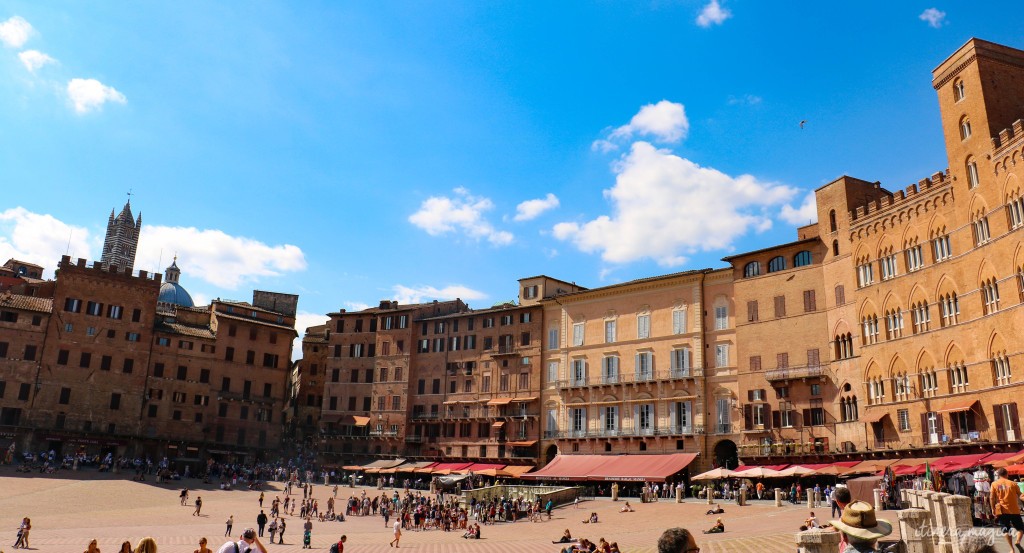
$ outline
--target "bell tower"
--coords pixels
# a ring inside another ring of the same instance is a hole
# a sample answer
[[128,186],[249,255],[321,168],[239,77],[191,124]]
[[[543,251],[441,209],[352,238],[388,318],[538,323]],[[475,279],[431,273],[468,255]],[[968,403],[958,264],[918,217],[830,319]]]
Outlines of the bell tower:
[[116,266],[123,272],[132,273],[133,269],[141,226],[141,212],[136,220],[134,221],[129,200],[120,213],[116,217],[112,209],[109,218],[102,253],[101,261],[104,267]]

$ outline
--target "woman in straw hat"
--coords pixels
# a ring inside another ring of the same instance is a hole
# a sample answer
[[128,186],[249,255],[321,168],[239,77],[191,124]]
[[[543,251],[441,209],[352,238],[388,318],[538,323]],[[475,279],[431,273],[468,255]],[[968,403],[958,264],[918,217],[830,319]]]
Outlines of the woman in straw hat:
[[845,552],[869,553],[877,550],[877,540],[892,533],[892,524],[888,521],[876,518],[873,506],[863,501],[856,501],[843,508],[841,519],[831,521],[831,525],[844,534],[847,545]]

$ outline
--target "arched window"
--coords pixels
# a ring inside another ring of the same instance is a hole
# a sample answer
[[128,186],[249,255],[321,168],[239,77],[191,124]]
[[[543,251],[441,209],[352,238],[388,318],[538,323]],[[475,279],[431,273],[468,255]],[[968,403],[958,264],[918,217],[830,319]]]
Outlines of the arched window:
[[961,100],[965,97],[965,91],[964,82],[959,79],[954,82],[953,87],[954,96],[955,102],[959,102]]
[[976,163],[973,158],[968,158],[966,165],[966,170],[969,188],[973,189],[977,187],[979,183],[979,175]]
[[780,256],[777,256],[769,260],[768,269],[769,274],[770,273],[787,269],[786,268],[786,261],[784,257]]
[[748,263],[744,266],[744,278],[754,277],[760,275],[761,270],[760,267],[760,263],[757,261],[753,261]]
[[832,246],[833,253],[834,257],[839,255],[839,244],[838,240],[834,240]]
[[797,253],[794,257],[793,266],[798,267],[809,265],[812,263],[812,257],[810,252],[806,250]]
[[830,211],[829,215],[830,227],[830,232],[836,232],[837,228],[836,213],[834,209]]
[[959,126],[961,139],[965,140],[971,136],[971,127],[970,120],[965,116],[961,118]]

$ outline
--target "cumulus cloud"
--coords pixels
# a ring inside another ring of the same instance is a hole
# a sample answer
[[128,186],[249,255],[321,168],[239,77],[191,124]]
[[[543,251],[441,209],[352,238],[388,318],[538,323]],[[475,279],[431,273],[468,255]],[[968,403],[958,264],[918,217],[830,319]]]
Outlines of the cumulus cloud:
[[21,48],[34,33],[34,29],[30,23],[20,16],[14,16],[3,22],[0,22],[0,40],[5,46],[13,48]]
[[651,137],[660,142],[675,143],[686,137],[689,129],[689,124],[683,104],[663,100],[655,104],[648,104],[642,107],[631,119],[630,123],[619,127],[610,132],[606,140],[597,140],[592,147],[606,151],[616,148],[616,141],[628,140],[637,135]]
[[812,191],[805,196],[800,206],[795,208],[788,204],[783,206],[780,212],[780,218],[791,225],[805,225],[815,221],[817,218],[817,206],[814,192]]
[[919,15],[919,19],[926,22],[930,26],[933,28],[941,28],[945,23],[946,13],[933,7],[925,10]]
[[295,329],[298,335],[293,343],[292,360],[294,361],[302,358],[303,354],[302,349],[302,340],[308,327],[325,324],[330,318],[323,314],[312,313],[299,310],[296,315]]
[[458,298],[464,301],[471,300],[479,300],[488,297],[485,293],[457,284],[441,288],[425,285],[413,286],[397,285],[393,286],[394,295],[393,299],[402,304],[409,304],[422,303],[429,300],[452,300]]
[[441,196],[430,197],[421,204],[420,209],[408,217],[409,222],[425,231],[432,236],[437,236],[460,231],[470,238],[477,240],[484,239],[497,246],[510,244],[514,237],[512,233],[498,230],[484,217],[484,213],[493,209],[495,205],[489,198],[472,196],[467,189],[460,187],[455,189],[453,197]]
[[12,258],[37,264],[45,268],[44,278],[52,278],[54,270],[62,255],[66,253],[74,258],[92,259],[89,236],[89,231],[85,228],[69,225],[48,214],[33,213],[22,207],[16,207],[0,212],[0,263]]
[[169,265],[170,256],[177,255],[182,273],[225,289],[238,289],[242,284],[256,281],[263,277],[273,277],[285,273],[305,270],[307,265],[302,250],[296,245],[269,245],[254,239],[230,235],[220,230],[145,225],[140,234],[140,242],[135,265],[136,269],[163,270],[160,264]]
[[719,25],[732,16],[731,11],[720,6],[718,0],[712,0],[708,4],[704,6],[696,19],[696,23],[701,27],[707,28],[713,25]]
[[126,103],[126,97],[114,88],[106,85],[95,79],[88,79],[74,78],[67,83],[67,94],[77,114],[84,114],[99,109],[107,102]]
[[27,70],[33,73],[37,70],[45,65],[56,62],[56,60],[44,53],[34,50],[27,50],[17,54],[20,60]]
[[362,302],[352,301],[344,301],[343,304],[347,311],[362,311],[370,308],[370,305]]
[[553,193],[548,193],[545,198],[527,200],[517,205],[516,214],[514,218],[515,221],[528,221],[534,219],[546,211],[556,208],[560,205],[559,199]]
[[611,205],[612,213],[586,222],[561,222],[554,226],[553,235],[558,239],[570,242],[586,253],[600,252],[605,262],[624,263],[649,258],[664,266],[678,266],[686,261],[686,255],[694,252],[727,249],[739,237],[751,230],[761,232],[771,227],[772,220],[766,213],[767,209],[790,201],[796,193],[795,189],[781,184],[761,181],[750,175],[731,176],[709,167],[704,167],[642,141],[634,144],[612,168],[616,175],[616,185],[603,193]]

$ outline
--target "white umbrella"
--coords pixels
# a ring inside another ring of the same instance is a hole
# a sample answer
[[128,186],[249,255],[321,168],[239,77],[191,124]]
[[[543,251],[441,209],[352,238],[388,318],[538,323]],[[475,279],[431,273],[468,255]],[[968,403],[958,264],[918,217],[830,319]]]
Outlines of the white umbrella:
[[782,476],[779,471],[757,466],[759,467],[753,467],[745,470],[731,473],[733,477],[746,478],[768,478]]
[[733,471],[723,468],[716,468],[693,477],[692,480],[698,481],[703,480],[716,480],[730,477],[734,474]]

